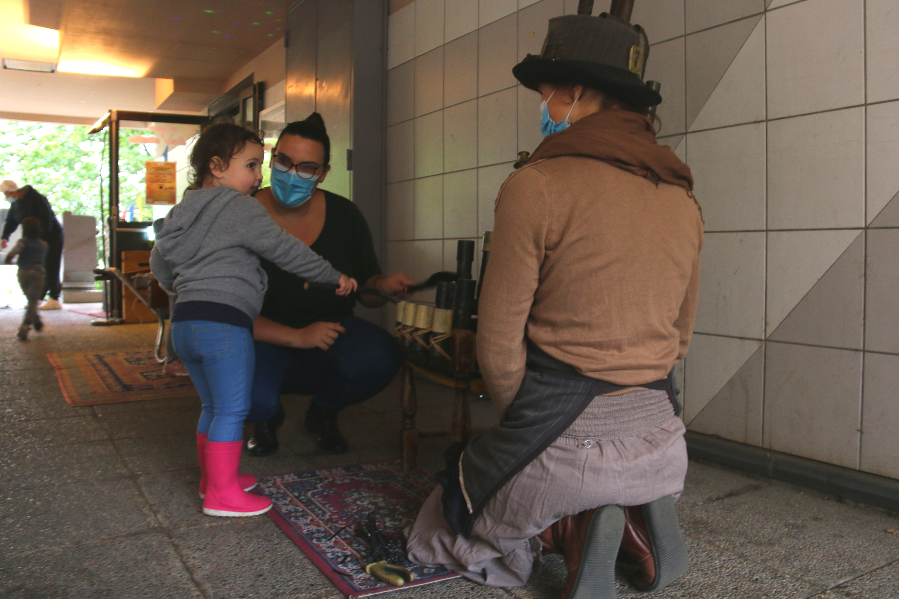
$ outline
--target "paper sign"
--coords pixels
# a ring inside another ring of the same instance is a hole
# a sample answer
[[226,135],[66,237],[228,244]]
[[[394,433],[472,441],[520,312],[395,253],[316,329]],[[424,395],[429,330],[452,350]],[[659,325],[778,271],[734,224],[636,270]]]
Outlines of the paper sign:
[[145,162],[146,170],[145,178],[146,184],[146,205],[174,205],[176,202],[177,191],[176,184],[176,162],[165,162],[149,161]]

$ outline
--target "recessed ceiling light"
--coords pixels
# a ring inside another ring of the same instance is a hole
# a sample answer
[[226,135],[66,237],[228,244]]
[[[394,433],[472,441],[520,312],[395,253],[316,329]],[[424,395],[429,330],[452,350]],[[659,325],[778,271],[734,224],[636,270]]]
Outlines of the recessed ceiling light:
[[48,73],[56,73],[56,63],[9,59],[2,59],[3,69]]

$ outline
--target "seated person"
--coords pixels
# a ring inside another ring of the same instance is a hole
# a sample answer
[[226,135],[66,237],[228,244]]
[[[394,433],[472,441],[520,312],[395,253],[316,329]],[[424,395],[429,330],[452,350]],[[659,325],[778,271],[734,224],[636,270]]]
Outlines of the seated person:
[[[615,598],[615,563],[619,547],[638,564],[637,588],[652,590],[671,581],[686,569],[686,555],[656,550],[679,533],[673,499],[682,491],[688,462],[682,422],[666,376],[688,351],[696,312],[703,229],[689,168],[667,147],[658,145],[646,109],[661,102],[660,94],[642,84],[643,55],[649,46],[642,31],[615,17],[578,15],[553,18],[542,56],[529,56],[512,70],[522,85],[541,94],[543,141],[525,166],[511,174],[498,194],[490,258],[480,297],[477,353],[484,380],[501,419],[499,425],[465,445],[455,443],[446,454],[447,466],[407,534],[408,557],[415,563],[446,566],[469,579],[492,587],[525,585],[541,553],[562,553],[569,572],[565,597]],[[669,527],[656,536],[660,522]]]
[[[304,418],[305,429],[317,435],[319,448],[330,453],[344,453],[349,446],[336,424],[340,410],[373,397],[387,386],[397,373],[401,361],[391,333],[352,314],[356,299],[336,296],[332,290],[304,289],[304,281],[263,260],[263,267],[268,275],[268,287],[260,316],[254,323],[256,363],[250,412],[246,422],[255,423],[253,435],[246,447],[250,456],[266,456],[278,450],[277,430],[286,417],[279,398],[283,392],[314,395]],[[272,154],[272,187],[262,189],[255,195],[277,224],[349,276],[390,296],[402,296],[412,281],[403,273],[383,277],[375,254],[371,233],[360,210],[350,200],[319,188],[330,170],[330,141],[322,118],[315,112],[306,119],[288,124],[281,133]],[[385,300],[369,295],[361,295],[358,300],[369,308],[383,305]]]

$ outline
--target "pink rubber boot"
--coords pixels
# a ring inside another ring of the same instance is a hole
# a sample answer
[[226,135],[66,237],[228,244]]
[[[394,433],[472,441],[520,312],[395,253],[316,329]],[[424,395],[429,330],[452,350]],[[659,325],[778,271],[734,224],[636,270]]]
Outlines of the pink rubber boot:
[[206,460],[207,488],[203,503],[203,513],[212,516],[237,517],[255,516],[267,512],[272,506],[271,500],[263,496],[247,493],[239,486],[237,474],[242,448],[242,441],[226,442],[214,442],[206,440],[205,456]]
[[[205,496],[207,484],[206,477],[206,467],[205,448],[208,435],[197,433],[196,436],[198,453],[201,470],[201,478],[199,488],[199,496],[202,500]],[[257,485],[257,480],[254,475],[244,474],[238,474],[238,483],[244,491],[249,491]]]

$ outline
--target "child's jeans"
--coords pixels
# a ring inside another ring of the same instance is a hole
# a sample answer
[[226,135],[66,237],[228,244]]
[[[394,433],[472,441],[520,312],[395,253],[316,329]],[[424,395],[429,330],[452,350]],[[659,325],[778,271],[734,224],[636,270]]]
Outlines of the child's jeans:
[[41,321],[37,311],[37,305],[44,294],[46,282],[46,275],[44,271],[24,268],[20,268],[17,273],[20,286],[28,302],[23,324],[36,326],[37,329],[41,328]]
[[248,329],[223,323],[199,320],[172,322],[171,330],[174,346],[200,395],[202,406],[202,411],[197,430],[199,434],[208,434],[208,440],[215,442],[232,442],[242,439],[242,429],[249,407],[255,360],[252,332]]

